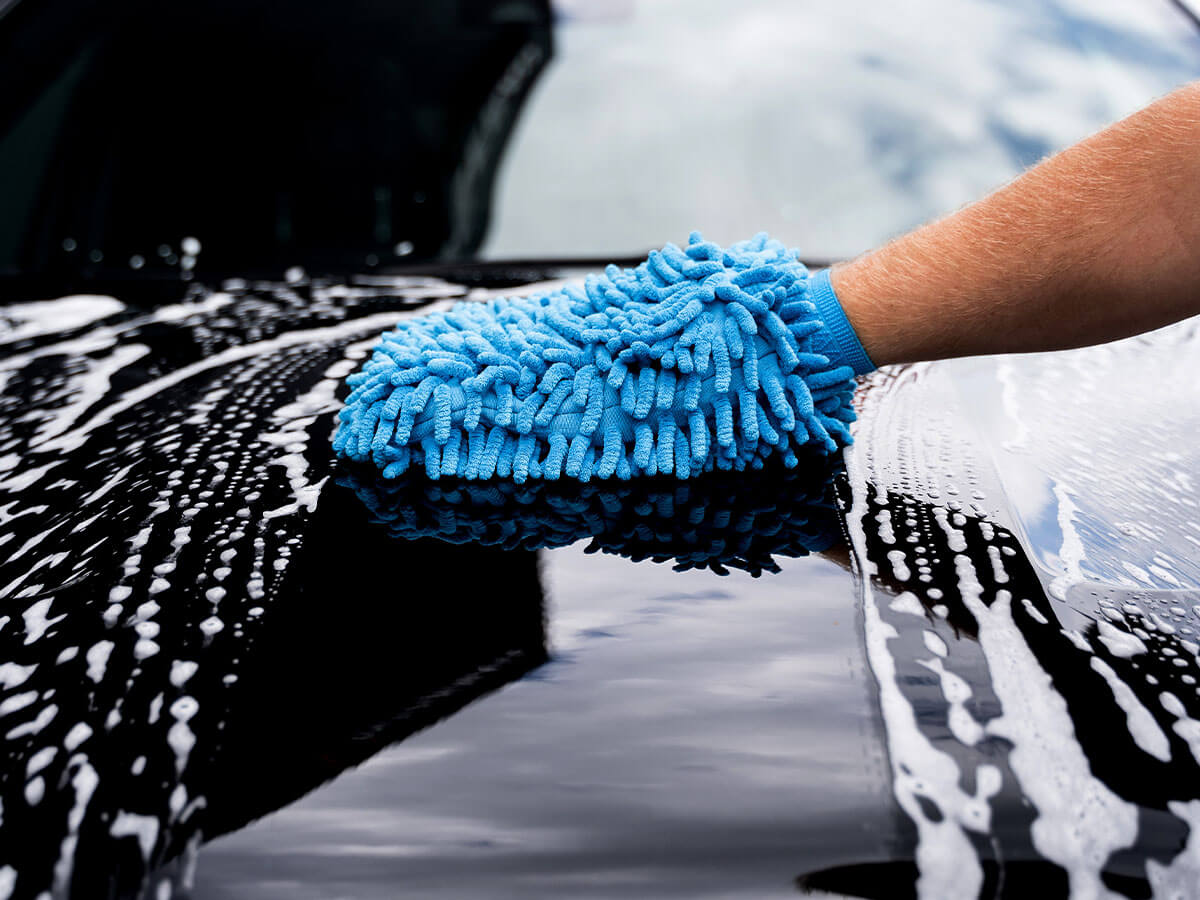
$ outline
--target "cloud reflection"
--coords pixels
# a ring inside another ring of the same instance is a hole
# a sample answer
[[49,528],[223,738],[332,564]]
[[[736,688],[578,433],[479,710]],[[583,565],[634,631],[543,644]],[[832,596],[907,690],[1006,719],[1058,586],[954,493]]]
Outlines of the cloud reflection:
[[766,229],[818,259],[852,255],[992,190],[1049,151],[1060,149],[1200,73],[1200,41],[1191,22],[1167,2],[1135,3],[1124,0],[947,3],[935,0],[891,4],[751,2],[731,6],[718,0],[658,0],[636,4],[634,14],[619,22],[569,21],[556,31],[557,57],[530,101],[498,180],[496,216],[484,251],[490,256],[633,255],[696,227],[723,243]]

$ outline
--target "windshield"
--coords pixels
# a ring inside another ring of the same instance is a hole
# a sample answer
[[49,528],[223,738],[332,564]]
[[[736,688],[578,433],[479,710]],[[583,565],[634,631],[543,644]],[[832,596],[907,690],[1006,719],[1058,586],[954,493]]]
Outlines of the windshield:
[[852,255],[982,195],[1040,159],[1200,74],[1200,39],[1186,14],[1168,2],[1105,0],[873,4],[867,16],[861,4],[824,0],[803,3],[756,0],[731,7],[716,0],[608,2],[561,0],[555,34],[555,54],[529,99],[499,173],[492,226],[482,252],[489,257],[631,256],[668,240],[683,241],[692,228],[724,244],[766,229],[810,258],[829,259]]
[[1194,13],[1169,1],[878,3],[867,15],[859,4],[755,0],[732,7],[713,0],[475,0],[454,4],[303,4],[283,18],[267,0],[222,0],[149,12],[139,0],[84,11],[75,0],[24,1],[0,15],[0,77],[10,88],[0,101],[0,274],[133,280],[278,275],[294,267],[337,276],[439,261],[629,258],[698,229],[725,245],[766,229],[813,261],[849,256],[982,195],[1036,160],[1200,74],[1200,36]]

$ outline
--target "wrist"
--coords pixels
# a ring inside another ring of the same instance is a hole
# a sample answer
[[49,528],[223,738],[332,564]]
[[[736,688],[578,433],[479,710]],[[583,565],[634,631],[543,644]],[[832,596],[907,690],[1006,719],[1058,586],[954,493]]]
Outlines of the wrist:
[[883,292],[872,288],[871,260],[869,255],[835,265],[829,270],[830,284],[846,317],[867,354],[876,367],[908,361],[896,345],[899,339],[894,321],[890,328],[880,313],[886,306],[882,301]]

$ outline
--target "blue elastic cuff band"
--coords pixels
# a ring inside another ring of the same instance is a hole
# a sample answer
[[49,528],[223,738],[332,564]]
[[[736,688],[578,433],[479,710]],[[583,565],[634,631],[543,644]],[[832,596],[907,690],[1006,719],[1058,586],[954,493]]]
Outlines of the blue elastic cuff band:
[[808,284],[810,297],[817,309],[817,313],[836,342],[837,356],[830,361],[835,365],[846,365],[851,367],[857,376],[874,371],[877,367],[870,359],[857,336],[842,307],[832,286],[829,269],[823,269],[810,276]]

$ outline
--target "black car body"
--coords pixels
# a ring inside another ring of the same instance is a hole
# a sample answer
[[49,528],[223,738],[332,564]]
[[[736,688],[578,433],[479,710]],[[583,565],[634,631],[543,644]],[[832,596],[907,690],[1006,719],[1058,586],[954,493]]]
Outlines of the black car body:
[[1189,17],[1171,4],[925,6],[863,13],[839,8],[504,3],[308,5],[291,15],[266,4],[211,4],[162,13],[145,5],[23,1],[0,8],[0,65],[26,78],[0,102],[0,160],[13,200],[0,239],[0,380],[0,896],[251,898],[576,896],[1143,897],[1200,896],[1200,515],[1193,440],[1200,415],[1194,322],[1119,344],[1064,354],[932,364],[875,372],[859,386],[856,442],[841,459],[743,475],[580,486],[393,482],[334,461],[328,441],[346,378],[386,327],[431,305],[537,289],[710,220],[719,241],[767,226],[820,261],[847,255],[988,188],[1051,149],[1200,71],[1200,41]]

